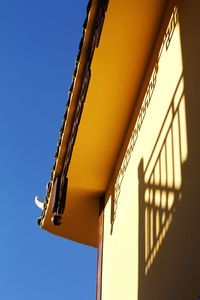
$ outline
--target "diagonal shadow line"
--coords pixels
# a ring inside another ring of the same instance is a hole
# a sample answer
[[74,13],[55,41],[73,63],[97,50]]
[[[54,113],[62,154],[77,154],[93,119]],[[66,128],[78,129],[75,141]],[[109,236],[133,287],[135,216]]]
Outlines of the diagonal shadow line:
[[[162,234],[164,231],[164,238],[172,220],[172,215],[176,212],[177,200],[180,200],[180,195],[182,198],[182,185],[178,188],[174,188],[175,173],[174,146],[173,139],[171,143],[173,177],[173,187],[164,186],[159,183],[155,185],[155,169],[159,160],[159,182],[161,177],[161,167],[160,158],[163,147],[166,147],[166,141],[169,134],[172,129],[174,120],[177,114],[178,116],[179,151],[180,161],[179,161],[181,172],[181,179],[183,176],[181,157],[181,144],[180,140],[181,136],[179,109],[184,93],[184,88],[176,105],[176,109],[174,109],[174,100],[181,81],[183,77],[182,73],[176,87],[174,93],[157,138],[150,156],[145,168],[143,160],[142,158],[140,162],[138,168],[139,190],[139,281],[138,290],[139,300],[143,292],[142,292],[145,288],[145,279],[156,256],[155,247],[161,245],[163,238]],[[155,237],[156,228],[155,227],[155,223],[156,213],[161,214],[163,210],[155,206],[155,192],[157,189],[159,192],[163,191],[167,193],[172,193],[174,198],[173,203],[169,211],[166,210],[166,216],[165,220],[159,229],[159,234]],[[150,162],[153,158],[167,120],[170,111],[172,111],[172,116],[166,132],[154,163],[152,167]],[[148,188],[153,193],[152,202],[145,203],[145,192]],[[149,177],[148,182],[145,182],[145,174],[151,166],[151,171]],[[145,219],[145,210],[148,209],[153,212],[151,217],[150,212],[146,221]],[[165,160],[167,161],[167,151],[165,151]],[[153,239],[151,236],[151,228],[153,228]],[[168,174],[167,164],[165,165],[166,171]],[[151,246],[150,238],[153,242]],[[166,179],[166,185],[167,183],[167,177]],[[173,135],[172,131],[171,135]]]
[[[169,128],[166,135],[167,137],[167,135],[170,130],[170,128],[173,122],[174,118],[175,115],[178,110],[179,105],[181,100],[184,93],[184,90],[181,95],[176,109],[174,111],[174,106],[172,105],[175,98],[175,96],[179,87],[180,83],[183,78],[183,73],[182,73],[179,79],[173,95],[170,105],[167,111],[161,127],[157,138],[153,148],[147,164],[145,168],[144,172],[146,172],[149,166],[151,160],[154,153],[159,140],[161,135],[166,121],[172,107],[173,116],[172,114],[172,119],[170,123]],[[164,146],[164,143],[163,144]],[[160,151],[161,153],[161,150]]]

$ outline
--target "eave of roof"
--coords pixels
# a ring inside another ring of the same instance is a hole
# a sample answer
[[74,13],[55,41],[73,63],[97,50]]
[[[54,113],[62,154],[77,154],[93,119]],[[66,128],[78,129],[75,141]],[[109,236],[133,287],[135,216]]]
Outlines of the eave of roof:
[[[66,103],[66,109],[63,117],[63,121],[62,125],[60,129],[60,135],[59,139],[57,143],[57,148],[56,152],[54,156],[55,162],[52,168],[51,177],[50,181],[47,185],[44,207],[39,222],[40,227],[43,228],[44,222],[53,192],[53,186],[55,178],[61,174],[69,145],[74,122],[76,117],[76,111],[79,99],[81,95],[81,89],[83,88],[86,72],[90,70],[90,66],[95,48],[98,47],[100,36],[105,14],[108,4],[108,0],[89,0],[86,11],[86,16],[85,20],[83,24],[83,30],[82,37],[79,44],[79,49],[75,64],[75,69],[73,73],[72,79],[72,83],[69,89],[67,102]],[[71,152],[70,157],[71,159]],[[69,161],[70,164],[70,158]]]
[[[155,38],[166,1],[162,0],[152,0],[149,11],[144,11],[142,5],[146,2],[127,0],[127,17],[119,14],[124,5],[120,2],[111,1],[111,8],[118,13],[112,18],[112,10],[108,9],[109,16],[104,33],[102,37],[100,46],[93,59],[94,48],[98,45],[102,24],[102,6],[104,12],[108,1],[93,0],[92,5],[90,0],[86,20],[84,24],[84,33],[81,42],[72,84],[69,91],[69,99],[61,128],[59,141],[50,183],[47,190],[45,207],[42,213],[41,227],[55,234],[96,247],[96,233],[98,210],[98,200],[105,192],[111,176],[115,162],[119,153],[126,130],[132,113],[142,80],[144,76]],[[53,195],[53,183],[55,178],[60,175],[66,160],[66,153],[69,152],[70,145],[69,141],[75,120],[75,116],[85,76],[92,65],[92,75],[83,114],[79,128],[72,157],[70,152],[69,163],[71,159],[68,175],[71,183],[67,197],[67,206],[65,214],[65,225],[69,230],[62,229],[62,224],[59,228],[51,224],[51,207]],[[120,17],[121,27],[114,25]],[[120,42],[123,37],[124,45]],[[141,45],[137,44],[139,38]],[[123,72],[127,77],[121,76]],[[91,159],[91,164],[86,162]],[[105,147],[101,146],[105,141]],[[130,44],[130,49],[126,47]]]

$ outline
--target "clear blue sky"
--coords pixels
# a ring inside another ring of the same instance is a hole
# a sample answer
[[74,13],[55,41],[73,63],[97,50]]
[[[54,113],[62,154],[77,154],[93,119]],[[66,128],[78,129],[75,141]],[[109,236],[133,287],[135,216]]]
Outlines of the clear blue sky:
[[0,250],[0,300],[49,300],[53,299],[84,300],[95,300],[96,268],[96,249],[78,244],[52,235],[40,229],[35,222],[42,212],[35,206],[33,198],[37,195],[44,199],[46,184],[49,180],[61,124],[67,98],[68,89],[71,84],[75,61],[82,32],[82,26],[85,16],[87,0],[0,0],[0,131],[1,137],[0,158],[1,178],[0,182],[1,204],[0,235],[1,239]]

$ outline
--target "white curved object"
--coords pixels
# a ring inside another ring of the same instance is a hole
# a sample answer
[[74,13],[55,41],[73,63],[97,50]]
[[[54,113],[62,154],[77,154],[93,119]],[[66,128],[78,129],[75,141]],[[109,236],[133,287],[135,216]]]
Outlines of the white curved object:
[[42,199],[37,196],[35,198],[35,203],[39,208],[43,210],[44,206],[44,203]]

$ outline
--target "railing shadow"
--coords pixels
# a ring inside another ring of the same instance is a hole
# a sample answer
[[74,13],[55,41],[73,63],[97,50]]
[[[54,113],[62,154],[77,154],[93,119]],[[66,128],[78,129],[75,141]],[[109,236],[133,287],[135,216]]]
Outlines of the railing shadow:
[[[138,167],[139,189],[139,247],[138,282],[138,300],[153,300],[198,299],[200,292],[200,225],[199,176],[200,161],[199,154],[200,149],[199,136],[199,122],[200,108],[199,99],[200,95],[199,84],[199,55],[200,43],[198,37],[200,33],[199,20],[199,1],[195,0],[188,7],[188,2],[184,0],[179,4],[180,38],[182,54],[184,87],[181,100],[177,106],[177,112],[173,111],[174,102],[173,98],[168,111],[172,110],[171,121],[167,126],[168,130],[164,130],[167,122],[167,114],[164,120],[158,138],[146,165],[142,158]],[[179,126],[177,132],[180,139],[172,139],[176,121],[179,125],[177,114],[181,115],[181,105],[185,110],[185,127]],[[187,140],[184,147],[182,132],[186,131]],[[187,146],[187,157],[182,161],[182,154]],[[170,161],[171,169],[167,168],[168,162]],[[171,146],[167,146],[167,139],[169,144],[171,138]]]
[[144,120],[154,92],[156,86],[157,80],[157,76],[159,69],[159,62],[164,49],[167,51],[171,42],[176,26],[179,22],[178,18],[178,14],[177,7],[174,7],[170,20],[169,24],[163,38],[152,72],[148,85],[147,85],[145,94],[139,111],[138,116],[136,121],[126,150],[124,154],[124,158],[118,171],[118,174],[115,183],[114,189],[112,192],[111,216],[111,234],[112,234],[116,217],[118,204],[118,200],[121,192],[121,188],[125,173],[129,163],[131,156],[139,135]]
[[[183,76],[181,75],[176,88],[171,102],[165,117],[151,154],[145,168],[142,158],[138,167],[139,191],[139,293],[138,299],[146,299],[145,296],[148,289],[148,285],[152,285],[150,278],[154,281],[152,274],[152,269],[155,269],[154,264],[159,260],[158,256],[165,242],[166,237],[172,226],[173,221],[178,209],[181,204],[183,196],[184,167],[187,151],[187,132],[185,120],[185,100],[183,86]],[[147,299],[159,299],[151,297]],[[179,93],[179,99],[176,98]],[[181,88],[182,92],[178,93]]]

